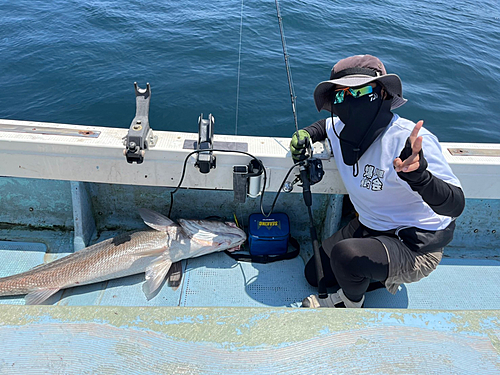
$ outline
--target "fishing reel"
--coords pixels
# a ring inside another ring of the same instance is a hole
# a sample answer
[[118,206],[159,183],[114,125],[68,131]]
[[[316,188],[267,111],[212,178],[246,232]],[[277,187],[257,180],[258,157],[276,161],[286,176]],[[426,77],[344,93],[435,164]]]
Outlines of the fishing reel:
[[301,171],[303,167],[306,173],[297,175],[293,181],[286,181],[282,190],[287,193],[292,191],[294,185],[300,182],[305,183],[302,180],[303,176],[308,180],[309,185],[313,185],[321,181],[325,173],[323,167],[322,161],[317,158],[311,157],[304,162],[304,165],[300,165]]
[[324,171],[322,162],[320,159],[311,157],[307,162],[307,166],[308,172],[307,176],[311,185],[313,185],[321,181],[323,177],[325,172]]

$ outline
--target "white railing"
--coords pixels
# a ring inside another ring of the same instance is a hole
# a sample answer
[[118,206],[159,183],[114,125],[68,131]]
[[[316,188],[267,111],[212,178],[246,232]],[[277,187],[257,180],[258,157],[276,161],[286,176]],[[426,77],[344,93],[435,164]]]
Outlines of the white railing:
[[[197,139],[197,133],[154,131],[159,140],[154,147],[146,151],[143,164],[128,164],[123,153],[124,147],[122,139],[127,135],[128,129],[5,120],[0,120],[0,147],[2,158],[0,170],[2,176],[108,183],[173,187],[178,184],[185,158],[193,149],[192,145]],[[461,182],[468,198],[500,199],[500,144],[442,143],[443,153]],[[236,136],[215,134],[214,141],[220,145],[236,143],[246,148],[247,152],[262,160],[266,168],[268,178],[266,190],[277,191],[284,177],[292,164],[288,147],[290,138]],[[195,156],[190,157],[187,164],[186,175],[182,186],[192,188],[232,190],[234,165],[247,165],[250,159],[247,155],[229,153],[216,153],[217,167],[204,175],[194,167]],[[318,142],[315,146],[315,155],[322,159],[325,173],[323,180],[311,189],[316,193],[346,193],[338,173],[334,159],[329,157],[329,148]]]

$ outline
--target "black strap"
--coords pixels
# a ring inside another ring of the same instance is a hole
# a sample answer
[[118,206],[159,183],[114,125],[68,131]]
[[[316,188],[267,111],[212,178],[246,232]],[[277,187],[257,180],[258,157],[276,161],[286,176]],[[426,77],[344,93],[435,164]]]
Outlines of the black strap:
[[300,246],[297,240],[290,236],[287,244],[295,249],[293,251],[289,251],[283,254],[275,255],[255,255],[230,252],[226,250],[225,253],[235,260],[240,261],[256,263],[261,263],[263,264],[278,261],[292,259],[298,256],[300,250]]
[[341,78],[348,75],[352,75],[359,74],[366,75],[374,77],[376,77],[380,75],[380,73],[375,70],[370,68],[356,67],[350,67],[352,68],[347,68],[338,72],[334,73],[332,69],[330,80]]

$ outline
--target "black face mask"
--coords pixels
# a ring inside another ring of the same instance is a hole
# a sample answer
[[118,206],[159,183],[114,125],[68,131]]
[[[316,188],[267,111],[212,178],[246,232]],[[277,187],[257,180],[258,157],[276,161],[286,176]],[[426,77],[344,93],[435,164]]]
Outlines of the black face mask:
[[353,173],[356,177],[360,168],[356,171],[357,163],[360,158],[373,142],[387,126],[391,120],[393,115],[390,111],[391,104],[391,100],[383,100],[381,94],[381,86],[376,86],[371,93],[355,99],[352,95],[345,95],[344,102],[337,104],[332,104],[332,115],[336,114],[345,125],[340,134],[335,133],[339,139],[342,153],[343,160],[346,165],[353,165]]

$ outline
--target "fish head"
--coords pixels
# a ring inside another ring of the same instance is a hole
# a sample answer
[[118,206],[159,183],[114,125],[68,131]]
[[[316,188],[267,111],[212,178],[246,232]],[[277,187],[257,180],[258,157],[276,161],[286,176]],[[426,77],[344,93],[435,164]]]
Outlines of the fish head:
[[202,254],[236,248],[237,248],[246,241],[246,233],[233,222],[227,222],[208,220],[193,220],[179,219],[178,222],[186,234],[190,237],[191,241],[204,248],[200,250]]

